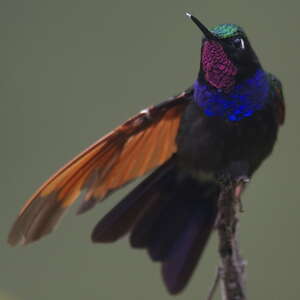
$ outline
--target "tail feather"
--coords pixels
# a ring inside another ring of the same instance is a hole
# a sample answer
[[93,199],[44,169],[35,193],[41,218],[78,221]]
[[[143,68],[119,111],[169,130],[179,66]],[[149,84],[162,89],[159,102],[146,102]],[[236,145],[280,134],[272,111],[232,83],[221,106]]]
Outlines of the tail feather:
[[212,183],[202,183],[185,173],[176,166],[176,158],[175,156],[155,171],[139,185],[101,220],[96,226],[92,234],[93,242],[112,242],[131,231],[130,242],[133,248],[146,248],[153,261],[162,261],[162,275],[165,283],[170,293],[175,294],[181,291],[186,285],[191,276],[204,249],[214,225],[217,212],[217,203],[218,187]]
[[195,201],[193,209],[184,230],[179,237],[169,255],[162,265],[162,273],[164,281],[170,293],[175,294],[183,290],[188,282],[202,254],[214,225],[217,213],[216,196],[206,199],[198,199],[199,204]]
[[149,242],[146,246],[150,256],[154,261],[164,261],[167,257],[172,248],[180,235],[184,229],[187,223],[190,216],[189,212],[186,208],[186,203],[180,197],[176,197],[176,193],[170,197],[171,201],[166,209],[164,209],[158,220],[156,222],[153,228]]
[[163,209],[169,205],[170,199],[166,198],[161,198],[159,193],[155,193],[154,195],[156,198],[156,202],[148,208],[135,225],[130,235],[130,243],[133,248],[145,248],[150,243],[153,232],[153,228]]

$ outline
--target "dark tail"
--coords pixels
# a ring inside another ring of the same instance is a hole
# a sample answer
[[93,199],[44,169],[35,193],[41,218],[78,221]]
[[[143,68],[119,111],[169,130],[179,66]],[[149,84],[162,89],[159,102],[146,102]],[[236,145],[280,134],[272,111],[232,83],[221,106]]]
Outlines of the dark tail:
[[162,262],[162,274],[167,287],[170,293],[175,294],[181,291],[187,284],[204,249],[214,225],[217,212],[217,202],[218,190],[217,186],[211,183],[200,183],[177,168],[175,156],[155,171],[141,183],[102,219],[93,230],[92,237],[93,242],[113,242],[131,231],[130,238],[131,245],[135,248],[146,248],[152,260]]

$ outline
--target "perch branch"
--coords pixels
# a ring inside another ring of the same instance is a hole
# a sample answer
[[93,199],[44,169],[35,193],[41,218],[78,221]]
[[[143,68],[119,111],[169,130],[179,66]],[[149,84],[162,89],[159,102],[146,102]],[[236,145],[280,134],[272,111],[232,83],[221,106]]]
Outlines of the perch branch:
[[218,212],[217,227],[219,238],[219,253],[221,260],[221,264],[218,275],[221,283],[221,292],[223,300],[246,300],[245,285],[245,263],[240,254],[237,236],[238,217],[237,214],[242,211],[242,209],[240,197],[249,179],[245,177],[241,177],[236,180],[231,180],[221,184],[221,190],[218,202]]

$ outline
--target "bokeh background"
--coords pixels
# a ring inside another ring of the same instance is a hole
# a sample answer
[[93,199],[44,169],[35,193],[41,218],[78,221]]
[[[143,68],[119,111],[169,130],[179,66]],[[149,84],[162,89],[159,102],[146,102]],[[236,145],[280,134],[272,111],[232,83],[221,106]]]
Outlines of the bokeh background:
[[[20,207],[39,185],[59,167],[80,151],[127,118],[145,107],[163,100],[183,90],[193,82],[199,66],[200,32],[183,14],[188,10],[195,14],[208,26],[229,22],[242,25],[246,30],[265,68],[277,75],[283,82],[287,107],[287,118],[274,153],[257,173],[244,197],[245,212],[242,217],[241,238],[242,253],[248,261],[247,276],[249,299],[298,299],[300,292],[299,277],[300,257],[299,227],[300,223],[299,178],[299,42],[299,2],[293,0],[209,1],[192,0],[182,1],[155,1],[133,0],[124,1],[32,0],[23,1],[0,0],[0,37],[1,41],[0,98],[1,163],[0,246],[0,300],[106,299],[171,299],[163,286],[158,265],[151,262],[144,251],[131,250],[126,239],[112,245],[92,245],[89,237],[92,227],[129,189],[120,191],[88,214],[78,217],[74,215],[75,207],[65,218],[56,233],[29,247],[10,248],[6,243],[6,235]],[[216,253],[217,240],[214,235],[189,286],[177,299],[205,299],[214,277],[218,260]]]

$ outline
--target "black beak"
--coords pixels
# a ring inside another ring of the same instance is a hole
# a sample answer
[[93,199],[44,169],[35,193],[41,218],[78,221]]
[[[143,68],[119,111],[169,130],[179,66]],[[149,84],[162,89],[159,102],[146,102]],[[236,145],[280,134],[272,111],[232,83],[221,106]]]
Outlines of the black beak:
[[189,13],[186,13],[186,14],[197,26],[203,33],[207,39],[213,40],[217,40],[217,37],[210,32],[198,19]]

